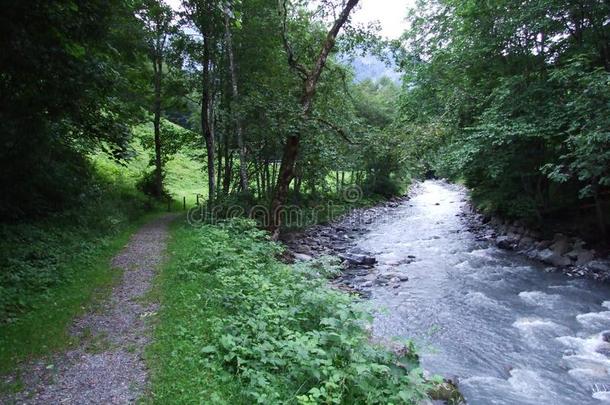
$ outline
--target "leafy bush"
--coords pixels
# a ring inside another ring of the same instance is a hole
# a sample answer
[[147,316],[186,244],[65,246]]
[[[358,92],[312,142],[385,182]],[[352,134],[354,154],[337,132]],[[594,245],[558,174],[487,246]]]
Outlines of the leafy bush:
[[416,403],[424,397],[428,388],[413,354],[398,358],[381,348],[370,344],[364,327],[368,319],[366,313],[346,294],[330,289],[322,276],[334,272],[327,264],[288,266],[276,261],[281,247],[266,240],[263,232],[256,230],[250,221],[232,220],[223,225],[179,229],[170,248],[175,256],[161,278],[163,309],[150,356],[153,366],[152,400],[156,403],[198,403],[204,398],[211,403]]

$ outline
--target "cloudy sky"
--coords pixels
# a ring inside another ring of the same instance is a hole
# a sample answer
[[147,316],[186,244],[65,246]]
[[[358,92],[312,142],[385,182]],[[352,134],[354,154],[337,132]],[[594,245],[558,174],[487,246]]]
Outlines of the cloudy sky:
[[399,37],[405,29],[405,24],[404,19],[407,13],[407,9],[414,5],[415,0],[360,0],[361,6],[353,15],[354,21],[364,23],[375,21],[379,21],[382,28],[382,35],[394,39]]
[[[359,8],[353,14],[354,21],[361,23],[366,23],[374,21],[379,21],[382,28],[382,35],[391,38],[396,38],[401,35],[405,28],[404,18],[408,8],[414,6],[415,0],[361,0]],[[177,9],[182,0],[166,0],[171,6]]]

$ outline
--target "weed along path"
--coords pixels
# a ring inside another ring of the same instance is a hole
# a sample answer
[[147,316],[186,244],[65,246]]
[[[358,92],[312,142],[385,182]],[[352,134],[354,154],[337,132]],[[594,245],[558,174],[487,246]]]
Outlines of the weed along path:
[[4,399],[0,398],[0,403],[57,404],[89,404],[93,403],[116,404],[135,402],[146,391],[148,378],[143,353],[149,339],[150,318],[157,312],[157,304],[146,301],[146,294],[150,289],[156,272],[163,260],[168,236],[168,228],[175,215],[165,215],[150,222],[133,235],[126,247],[113,260],[113,265],[123,271],[122,279],[112,290],[110,297],[98,305],[95,309],[76,320],[72,327],[71,333],[80,338],[78,345],[66,352],[27,364],[20,371],[19,377],[22,390]]

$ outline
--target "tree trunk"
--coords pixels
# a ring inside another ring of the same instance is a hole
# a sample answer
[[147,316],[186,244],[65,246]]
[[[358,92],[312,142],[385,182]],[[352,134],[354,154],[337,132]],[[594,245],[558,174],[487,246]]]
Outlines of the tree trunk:
[[[240,185],[243,192],[248,192],[248,179],[246,155],[246,150],[243,137],[243,129],[240,115],[238,109],[233,109],[237,142],[239,151],[239,163]],[[237,103],[239,96],[237,78],[237,74],[235,65],[229,16],[229,7],[227,2],[225,9],[225,37],[226,45],[229,61],[229,67],[231,80],[232,98],[233,103]]]
[[217,143],[217,179],[216,183],[217,191],[217,197],[220,197],[222,192],[223,191],[221,187],[222,183],[222,139],[219,139]]
[[161,94],[162,72],[162,58],[158,50],[153,61],[154,81],[154,103],[153,107],[154,115],[154,133],[155,155],[155,197],[160,198],[163,194],[163,172],[161,150],[162,152],[160,123],[161,119]]
[[266,188],[265,189],[265,195],[269,195],[271,188],[271,178],[269,168],[269,161],[265,159],[264,166],[264,172]]
[[261,189],[260,172],[259,167],[256,167],[255,176],[256,186],[256,190],[258,198],[261,198],[262,196]]
[[205,142],[207,154],[208,188],[208,200],[212,202],[215,197],[216,188],[215,177],[215,145],[212,126],[213,112],[211,91],[210,70],[211,57],[210,59],[210,47],[208,35],[204,35],[203,44],[204,45],[203,58],[202,89],[201,120],[202,130]]
[[223,187],[223,191],[227,196],[230,192],[230,188],[232,179],[232,167],[233,163],[232,154],[229,149],[228,138],[229,137],[225,136],[224,147],[224,172]]
[[340,192],[340,178],[339,171],[335,171],[336,185],[336,193],[339,194]]
[[295,179],[295,183],[294,190],[297,200],[300,200],[301,196],[301,190],[302,178],[300,177],[296,177]]
[[[312,69],[308,70],[303,66],[299,64],[295,59],[284,30],[283,39],[285,49],[288,55],[288,60],[290,67],[304,75],[304,82],[300,101],[303,120],[307,120],[311,112],[313,99],[320,76],[325,66],[328,56],[334,45],[338,34],[341,28],[346,22],[352,9],[358,4],[359,0],[348,0],[341,12],[328,33]],[[270,211],[271,217],[269,227],[273,239],[278,239],[281,225],[281,212],[287,199],[290,183],[294,177],[295,167],[299,151],[300,133],[296,132],[288,136],[285,144],[281,163]],[[286,18],[286,10],[284,9],[284,19]],[[284,21],[284,28],[287,26]]]

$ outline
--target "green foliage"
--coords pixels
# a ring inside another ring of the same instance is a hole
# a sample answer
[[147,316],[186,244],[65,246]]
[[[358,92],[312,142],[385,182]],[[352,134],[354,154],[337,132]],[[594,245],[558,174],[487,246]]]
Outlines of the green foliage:
[[105,184],[100,182],[96,187],[92,187],[82,199],[82,205],[79,209],[69,210],[40,221],[15,224],[3,224],[0,228],[0,234],[3,242],[0,248],[0,266],[2,270],[0,277],[0,323],[15,322],[23,314],[46,303],[56,287],[70,283],[79,278],[81,269],[69,266],[75,261],[86,262],[95,251],[94,246],[102,248],[107,244],[132,221],[140,216],[149,208],[146,200],[128,189],[117,189],[115,184]]
[[403,126],[416,137],[423,133],[425,154],[415,153],[440,175],[463,179],[483,207],[510,217],[540,221],[561,211],[583,205],[578,199],[592,197],[597,207],[600,229],[605,227],[603,196],[608,191],[610,163],[608,152],[610,56],[608,45],[610,6],[596,1],[585,1],[577,7],[574,3],[562,0],[543,2],[429,0],[420,2],[410,16],[412,27],[403,37],[406,53],[401,55],[405,84],[400,103]]
[[334,270],[324,263],[291,267],[277,262],[280,247],[267,241],[264,233],[255,229],[249,221],[233,220],[222,225],[197,228],[179,227],[169,247],[174,256],[159,279],[163,306],[149,358],[153,372],[152,403],[199,403],[203,398],[212,403],[416,403],[423,398],[428,387],[424,382],[414,354],[400,360],[384,350],[369,343],[364,327],[368,318],[349,296],[329,288],[323,275],[332,275]]
[[3,50],[0,60],[0,130],[4,144],[0,152],[0,215],[3,220],[43,214],[78,204],[79,185],[87,185],[87,168],[83,164],[83,152],[90,151],[102,140],[110,154],[120,159],[130,136],[128,123],[138,117],[139,106],[133,93],[139,84],[134,78],[134,69],[138,62],[133,51],[137,46],[138,24],[126,2],[116,0],[79,2],[70,0],[14,2],[5,5],[0,21]]

